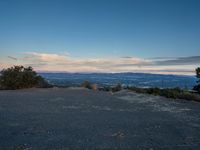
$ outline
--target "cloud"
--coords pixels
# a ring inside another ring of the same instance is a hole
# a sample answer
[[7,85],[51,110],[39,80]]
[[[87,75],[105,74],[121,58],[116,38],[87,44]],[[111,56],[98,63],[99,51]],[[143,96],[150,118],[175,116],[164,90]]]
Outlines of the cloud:
[[52,62],[59,61],[65,61],[67,60],[67,56],[65,55],[51,54],[45,53],[29,52],[24,54],[26,54],[26,57],[25,55],[24,60],[37,60],[41,62],[50,62],[54,61]]
[[147,59],[151,60],[164,60],[175,59],[177,57],[152,57]]
[[18,60],[14,63],[13,61],[1,62],[5,64],[0,66],[0,67],[4,66],[17,65],[32,66],[35,70],[42,71],[47,71],[70,72],[141,72],[151,73],[174,74],[194,74],[194,70],[200,63],[200,56],[180,57],[174,58],[176,57],[161,57],[145,59],[144,58],[132,57],[131,56],[123,57],[93,58],[75,58],[66,54],[61,55],[61,54],[48,53],[28,52],[29,53],[24,53],[21,57],[17,58],[10,56],[9,55],[8,59],[13,60]]
[[9,59],[17,61],[18,59],[14,57],[10,56],[8,56]]
[[30,65],[37,69],[37,70],[52,71],[59,71],[80,72],[113,72],[117,71],[119,67],[122,68],[126,65],[130,64],[130,65],[138,67],[138,66],[150,63],[148,60],[146,60],[139,58],[135,57],[125,58],[112,58],[114,57],[108,58],[77,58],[69,57],[69,55],[65,55],[53,54],[45,53],[29,52],[24,54],[24,55],[20,60],[21,64],[23,64],[26,66]]
[[167,65],[191,65],[200,64],[200,56],[192,56],[188,57],[179,57],[171,59],[166,60],[162,60],[156,61],[153,63],[156,65],[162,65],[160,66],[164,65],[162,66]]
[[100,69],[104,69],[117,67],[129,65],[134,66],[138,66],[150,63],[149,61],[138,58],[134,58],[132,57],[128,59],[120,58],[107,58],[85,59],[72,59],[72,58],[65,62],[59,63],[56,64],[58,65],[73,66],[77,67],[84,66],[96,67]]
[[124,56],[120,58],[130,59],[128,58],[134,58],[130,56]]

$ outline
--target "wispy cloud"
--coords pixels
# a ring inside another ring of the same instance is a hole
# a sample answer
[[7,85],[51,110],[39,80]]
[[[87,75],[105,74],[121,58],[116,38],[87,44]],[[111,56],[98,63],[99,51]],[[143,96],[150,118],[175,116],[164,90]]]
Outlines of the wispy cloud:
[[18,59],[16,57],[8,56],[9,59],[17,61]]
[[200,64],[200,56],[192,56],[188,57],[182,57],[174,58],[166,60],[162,60],[156,61],[154,62],[156,66],[157,65],[191,65]]
[[29,60],[38,60],[42,62],[46,62],[59,61],[57,62],[61,61],[65,61],[67,60],[67,56],[65,55],[54,54],[44,53],[31,52],[28,52],[24,54],[26,55],[23,59],[28,61]]
[[[194,74],[194,68],[198,65],[200,65],[200,56],[180,57],[174,58],[176,57],[161,57],[145,59],[141,58],[128,56],[116,58],[117,57],[103,58],[76,58],[72,57],[67,54],[40,53],[36,52],[29,52],[24,54],[19,58],[17,58],[12,56],[8,56],[8,59],[13,60],[18,60],[12,65],[17,65],[17,64],[21,65],[30,66],[34,67],[36,70],[45,71],[56,71],[79,72],[134,72],[141,72],[156,73],[179,74]],[[4,66],[8,66],[12,64],[12,61],[8,63],[4,62],[4,65],[1,65],[1,69]]]

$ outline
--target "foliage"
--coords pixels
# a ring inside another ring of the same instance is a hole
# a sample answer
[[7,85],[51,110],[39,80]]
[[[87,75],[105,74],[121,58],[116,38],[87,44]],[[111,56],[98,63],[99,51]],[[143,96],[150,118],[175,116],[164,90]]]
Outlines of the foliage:
[[107,92],[111,91],[112,88],[109,86],[105,86],[97,88],[101,91],[106,91]]
[[200,95],[198,94],[185,91],[184,93],[183,91],[183,93],[179,95],[179,99],[191,100],[198,101],[200,102]]
[[92,89],[92,86],[90,82],[89,81],[85,81],[80,85],[85,88]]
[[97,84],[92,84],[91,86],[94,91],[97,91],[99,89]]
[[118,84],[114,87],[112,87],[112,92],[117,92],[122,90],[122,88],[121,84]]
[[128,89],[135,92],[139,93],[143,93],[156,95],[163,96],[169,98],[178,99],[182,99],[191,100],[200,101],[200,96],[199,94],[191,93],[192,92],[182,90],[179,88],[178,87],[176,88],[168,89],[170,88],[165,89],[153,88],[145,88],[131,87],[127,87],[127,89]]
[[115,86],[105,86],[97,88],[101,91],[111,92],[109,91],[116,92],[120,91],[124,88],[120,85],[122,84],[118,84]]
[[15,66],[10,68],[4,69],[1,72],[0,80],[0,84],[2,89],[8,89],[12,90],[19,89],[27,88],[38,87],[45,86],[49,85],[45,80],[34,71],[32,67]]
[[196,77],[199,78],[200,78],[200,67],[196,68]]
[[[197,83],[198,84],[194,86],[193,90],[197,91],[200,95],[200,80],[198,80]],[[196,77],[199,78],[200,78],[200,67],[196,68]]]
[[197,91],[200,95],[200,84],[196,85],[193,87],[193,90]]

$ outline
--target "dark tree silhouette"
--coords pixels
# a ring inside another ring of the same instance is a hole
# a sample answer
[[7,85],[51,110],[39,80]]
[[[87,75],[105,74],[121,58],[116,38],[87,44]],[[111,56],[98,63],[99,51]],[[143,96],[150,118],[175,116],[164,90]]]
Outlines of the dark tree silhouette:
[[[193,90],[198,91],[196,92],[200,93],[200,79],[197,81],[197,85],[195,86],[194,86]],[[197,69],[196,67],[196,77],[199,78],[200,78],[200,68],[199,66]]]
[[39,87],[42,85],[44,85],[48,83],[40,76],[34,71],[32,67],[26,67],[28,68],[21,66],[15,66],[10,68],[4,69],[1,72],[0,80],[0,84],[1,88],[6,89],[12,89],[10,90],[26,88]]
[[199,78],[200,78],[200,67],[196,68],[196,77]]

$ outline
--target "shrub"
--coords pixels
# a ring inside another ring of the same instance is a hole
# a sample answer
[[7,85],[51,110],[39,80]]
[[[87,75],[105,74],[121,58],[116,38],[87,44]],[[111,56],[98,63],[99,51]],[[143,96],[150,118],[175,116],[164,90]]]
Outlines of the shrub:
[[133,91],[137,92],[138,93],[147,93],[147,89],[143,88],[139,88],[134,86],[128,86],[127,89]]
[[112,88],[112,92],[117,92],[122,90],[122,88],[121,84],[117,84],[116,86]]
[[105,86],[97,88],[101,91],[106,91],[107,92],[111,91],[111,87],[109,86]]
[[156,95],[163,96],[168,98],[179,99],[192,100],[199,101],[200,103],[200,95],[198,94],[192,93],[188,91],[184,91],[177,87],[178,88],[167,89],[151,88],[145,88],[131,87],[127,87],[127,89],[128,89],[135,92],[140,93],[144,93]]
[[198,91],[196,92],[200,93],[200,84],[197,84],[199,85],[194,86],[193,90]]
[[52,88],[54,86],[50,84],[48,82],[42,78],[39,80],[39,81],[37,86],[35,87],[40,88]]
[[26,88],[39,87],[42,83],[47,85],[47,82],[40,76],[34,71],[32,67],[26,67],[28,68],[21,66],[15,66],[10,68],[4,69],[1,71],[0,82],[1,88],[5,89],[9,89],[12,90]]
[[184,92],[180,94],[179,95],[179,99],[192,100],[194,100],[200,102],[200,95],[198,94],[188,92]]
[[91,85],[92,89],[92,90],[97,91],[99,89],[97,84],[93,84]]
[[173,99],[179,98],[179,95],[183,92],[180,88],[176,87],[178,88],[166,89],[161,89],[160,95],[168,98],[175,98]]
[[146,89],[148,94],[160,95],[160,91],[161,92],[159,88],[155,87],[157,88],[152,88]]
[[92,86],[90,82],[89,81],[85,81],[80,85],[85,88],[92,89]]

